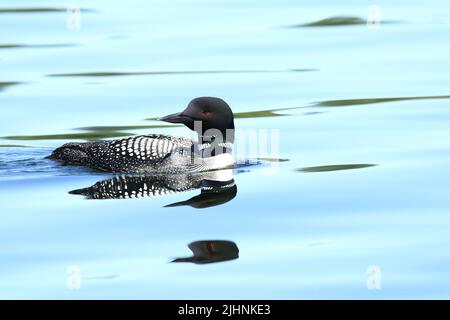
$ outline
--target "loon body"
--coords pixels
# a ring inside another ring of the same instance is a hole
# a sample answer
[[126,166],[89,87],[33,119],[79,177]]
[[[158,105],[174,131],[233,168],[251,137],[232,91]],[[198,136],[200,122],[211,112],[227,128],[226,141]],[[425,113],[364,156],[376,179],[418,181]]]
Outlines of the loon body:
[[115,140],[92,142],[68,143],[54,150],[48,158],[59,161],[65,164],[83,165],[99,170],[112,172],[133,173],[177,173],[206,171],[230,167],[235,163],[231,153],[234,140],[234,123],[233,114],[230,108],[222,99],[210,97],[203,97],[192,100],[183,112],[169,115],[159,120],[174,123],[180,123],[197,132],[199,139],[195,141],[179,137],[175,137],[167,135],[155,134],[136,136]]

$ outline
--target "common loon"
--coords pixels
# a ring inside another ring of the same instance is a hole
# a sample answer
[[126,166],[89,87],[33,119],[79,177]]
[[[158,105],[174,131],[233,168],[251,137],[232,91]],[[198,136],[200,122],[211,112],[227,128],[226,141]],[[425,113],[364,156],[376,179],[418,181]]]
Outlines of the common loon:
[[200,97],[192,100],[184,111],[163,117],[158,120],[174,123],[181,123],[197,133],[198,137],[197,141],[190,140],[185,138],[159,134],[153,134],[129,137],[116,140],[89,142],[78,142],[68,143],[56,149],[47,158],[59,161],[65,164],[83,165],[102,171],[129,173],[175,173],[196,172],[220,169],[230,167],[235,163],[231,154],[234,140],[234,118],[231,109],[225,101],[219,98],[211,97]]

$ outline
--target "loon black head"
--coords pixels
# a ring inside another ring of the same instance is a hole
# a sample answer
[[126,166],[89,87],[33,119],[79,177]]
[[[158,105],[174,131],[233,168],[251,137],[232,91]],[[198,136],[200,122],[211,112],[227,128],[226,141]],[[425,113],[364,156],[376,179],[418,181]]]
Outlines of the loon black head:
[[223,142],[234,142],[234,118],[232,110],[224,100],[214,97],[200,97],[192,100],[184,111],[160,118],[160,120],[172,123],[181,123],[185,125],[190,129],[197,132],[201,139],[207,141],[213,139],[215,140],[220,133]]

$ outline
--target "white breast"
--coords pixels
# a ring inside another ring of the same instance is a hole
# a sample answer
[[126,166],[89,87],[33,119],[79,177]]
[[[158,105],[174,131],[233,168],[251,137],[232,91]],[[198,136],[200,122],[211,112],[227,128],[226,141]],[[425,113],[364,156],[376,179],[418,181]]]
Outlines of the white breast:
[[220,182],[224,182],[228,181],[233,180],[233,170],[231,169],[227,169],[223,170],[217,170],[211,171],[204,173],[201,174],[202,179],[205,180],[215,181]]
[[203,158],[203,164],[206,170],[211,170],[224,168],[232,166],[235,164],[234,157],[229,153],[223,153],[212,157]]

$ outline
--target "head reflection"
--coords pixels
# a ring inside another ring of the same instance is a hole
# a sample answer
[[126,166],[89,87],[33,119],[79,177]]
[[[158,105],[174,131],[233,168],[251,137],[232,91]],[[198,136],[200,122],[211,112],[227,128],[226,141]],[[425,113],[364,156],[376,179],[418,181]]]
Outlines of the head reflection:
[[227,261],[237,259],[239,256],[239,250],[237,246],[234,242],[230,241],[222,240],[206,240],[202,241],[197,241],[193,242],[188,245],[189,249],[192,251],[193,255],[192,257],[179,258],[174,259],[172,262],[189,262],[197,264],[204,264]]

